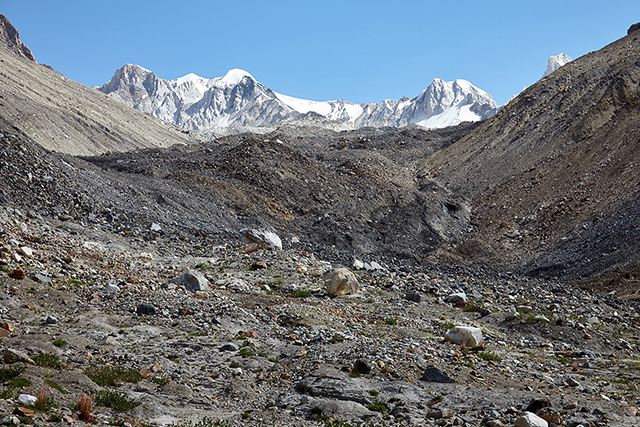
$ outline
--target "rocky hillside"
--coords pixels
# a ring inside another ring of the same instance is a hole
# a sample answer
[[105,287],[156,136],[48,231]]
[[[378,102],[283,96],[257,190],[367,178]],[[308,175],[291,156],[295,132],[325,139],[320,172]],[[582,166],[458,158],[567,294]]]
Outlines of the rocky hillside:
[[95,90],[70,80],[49,68],[38,64],[24,52],[31,52],[19,42],[18,33],[2,14],[0,24],[0,115],[13,126],[25,132],[43,147],[61,152],[86,155],[148,147],[165,147],[178,143],[185,144],[193,141],[192,137],[178,128],[146,115],[138,113]]
[[640,71],[636,63],[640,52],[639,34],[635,32],[593,53],[571,62],[524,91],[493,118],[484,122],[460,141],[426,158],[420,169],[424,182],[433,182],[469,199],[472,206],[474,232],[447,252],[457,260],[470,260],[483,263],[497,263],[536,275],[580,278],[605,273],[628,283],[630,292],[638,294],[637,270],[640,253],[638,210],[640,183],[638,117]]

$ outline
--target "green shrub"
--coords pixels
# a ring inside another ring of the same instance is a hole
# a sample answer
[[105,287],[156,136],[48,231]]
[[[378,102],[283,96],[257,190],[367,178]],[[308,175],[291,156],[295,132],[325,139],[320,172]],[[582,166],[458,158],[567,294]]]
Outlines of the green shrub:
[[0,368],[0,382],[5,382],[10,380],[20,375],[24,372],[24,367],[19,367],[15,368]]
[[141,402],[134,399],[130,399],[123,393],[111,390],[105,390],[96,394],[95,399],[96,404],[110,408],[118,412],[124,412],[129,411],[140,405]]
[[59,357],[51,354],[41,353],[34,357],[33,360],[36,365],[42,367],[48,367],[53,368],[58,370],[62,370],[63,366],[59,360]]
[[142,375],[137,371],[130,368],[107,366],[92,366],[85,371],[85,374],[98,385],[105,387],[109,386],[114,387],[120,386],[123,382],[136,383],[142,380]]

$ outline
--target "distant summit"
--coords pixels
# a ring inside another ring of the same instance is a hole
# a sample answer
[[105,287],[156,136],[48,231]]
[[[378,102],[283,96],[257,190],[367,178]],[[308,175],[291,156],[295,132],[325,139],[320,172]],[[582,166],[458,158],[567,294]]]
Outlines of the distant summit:
[[560,53],[559,55],[549,57],[547,68],[543,75],[544,78],[558,69],[564,65],[572,61],[570,57],[564,53]]
[[296,98],[274,92],[266,87],[245,70],[233,69],[221,77],[204,78],[191,73],[173,80],[164,80],[148,70],[136,65],[127,64],[115,72],[111,80],[98,89],[114,98],[138,110],[189,130],[235,129],[241,131],[251,128],[265,128],[283,125],[310,125],[340,130],[353,129],[363,127],[401,127],[415,124],[427,128],[439,128],[456,125],[465,121],[478,121],[494,115],[500,108],[489,94],[463,79],[450,82],[437,79],[424,91],[412,99],[386,100],[379,103],[353,103],[345,100],[315,101]]
[[5,15],[0,14],[0,45],[6,46],[9,50],[16,54],[32,61],[37,62],[34,56],[28,47],[20,40],[18,32]]

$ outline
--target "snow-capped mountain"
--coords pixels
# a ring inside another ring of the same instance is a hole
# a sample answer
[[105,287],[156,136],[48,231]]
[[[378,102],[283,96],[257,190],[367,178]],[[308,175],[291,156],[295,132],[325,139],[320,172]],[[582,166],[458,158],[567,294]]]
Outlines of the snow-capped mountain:
[[549,58],[547,68],[543,75],[544,78],[558,69],[564,65],[572,61],[570,57],[564,53],[560,53],[559,55],[552,56]]
[[173,80],[165,80],[158,77],[152,72],[137,65],[127,64],[116,71],[112,79],[98,90],[136,109],[175,124],[187,130],[203,130],[230,127],[259,127],[279,125],[284,122],[293,123],[310,117],[322,119],[326,123],[339,124],[347,128],[367,126],[377,127],[392,126],[399,127],[414,124],[429,128],[437,128],[455,125],[465,121],[476,121],[489,117],[497,112],[498,106],[489,94],[463,80],[448,82],[437,79],[423,92],[413,99],[385,100],[380,103],[358,104],[342,100],[320,102],[300,99],[274,92],[257,81],[246,71],[234,69],[222,77],[208,79],[192,74]]

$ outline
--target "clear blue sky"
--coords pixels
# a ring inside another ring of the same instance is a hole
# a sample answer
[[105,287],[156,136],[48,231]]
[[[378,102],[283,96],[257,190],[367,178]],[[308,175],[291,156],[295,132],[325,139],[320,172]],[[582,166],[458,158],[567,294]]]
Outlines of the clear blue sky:
[[204,77],[219,77],[231,68],[244,68],[266,86],[286,95],[315,100],[345,99],[355,102],[378,102],[383,99],[397,99],[403,96],[414,97],[436,78],[447,80],[462,78],[487,91],[500,103],[538,79],[545,70],[548,57],[563,52],[574,58],[598,49],[623,36],[630,25],[640,20],[640,0],[443,1],[369,0],[280,1],[276,0],[181,1],[115,0],[110,1],[0,0],[0,10],[14,25],[39,62],[47,64],[72,79],[91,86],[101,85],[110,79],[116,69],[126,63],[134,63],[154,71],[160,78],[173,79],[192,72]]

